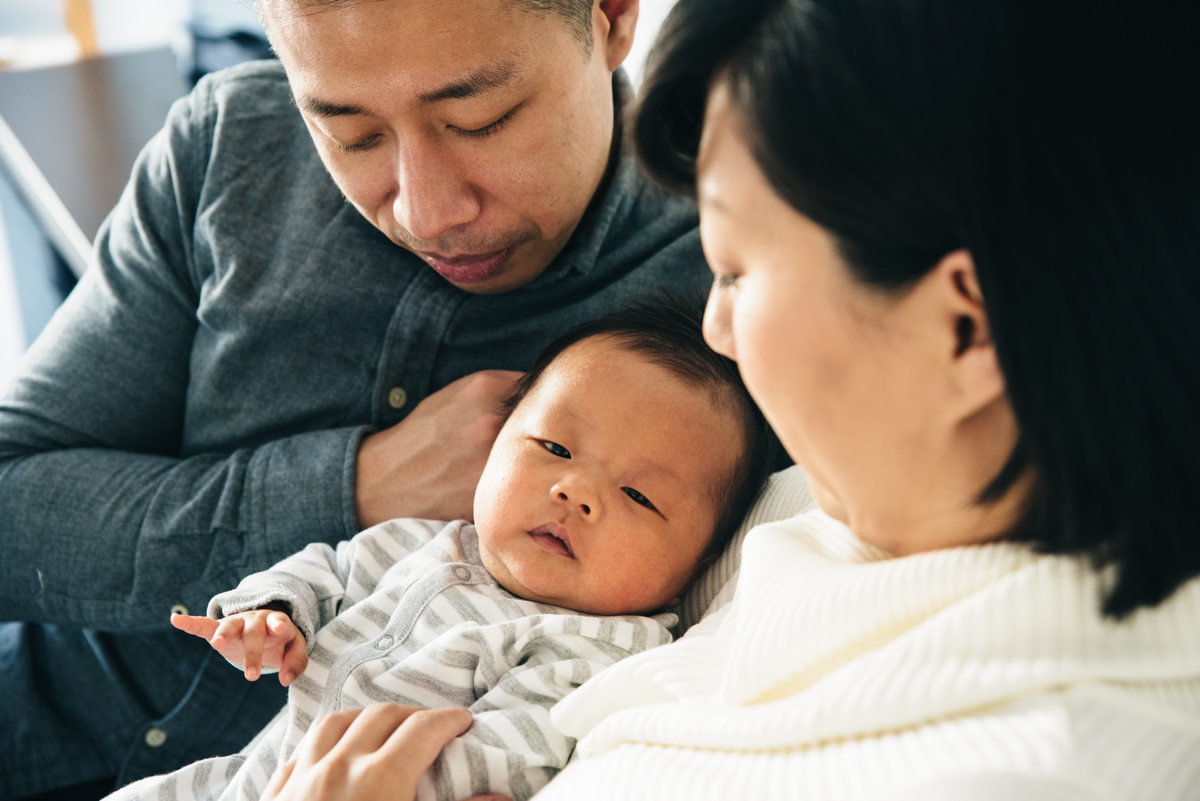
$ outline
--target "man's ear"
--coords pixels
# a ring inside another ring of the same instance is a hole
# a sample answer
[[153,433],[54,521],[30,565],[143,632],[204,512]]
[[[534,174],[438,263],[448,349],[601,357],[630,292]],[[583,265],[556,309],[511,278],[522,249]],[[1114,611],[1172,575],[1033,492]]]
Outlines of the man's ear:
[[1005,379],[998,362],[989,322],[973,259],[969,252],[964,249],[948,253],[934,269],[932,276],[941,298],[946,343],[944,357],[949,360],[952,403],[951,413],[960,419],[968,417],[1004,396],[1006,391]]
[[595,46],[603,51],[609,71],[615,71],[623,62],[628,55],[632,46],[639,10],[639,0],[595,0],[593,16],[595,21],[600,26],[595,35]]

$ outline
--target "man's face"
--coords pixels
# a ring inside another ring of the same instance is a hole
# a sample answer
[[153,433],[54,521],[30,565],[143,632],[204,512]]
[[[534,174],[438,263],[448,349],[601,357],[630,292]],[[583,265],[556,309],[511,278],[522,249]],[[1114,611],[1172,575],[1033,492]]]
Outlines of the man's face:
[[372,0],[324,9],[285,0],[263,2],[264,19],[320,156],[343,193],[366,218],[393,241],[416,254],[456,286],[474,293],[498,293],[524,285],[540,275],[569,239],[605,173],[614,132],[611,74],[627,54],[637,2],[623,4],[632,14],[613,23],[598,2],[592,13],[595,44],[590,54],[561,16],[528,12],[512,0]]

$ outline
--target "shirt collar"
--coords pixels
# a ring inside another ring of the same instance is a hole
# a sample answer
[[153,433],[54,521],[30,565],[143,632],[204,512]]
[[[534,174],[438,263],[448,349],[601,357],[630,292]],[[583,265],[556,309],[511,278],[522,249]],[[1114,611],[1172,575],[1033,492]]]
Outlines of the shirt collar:
[[613,73],[614,119],[613,142],[608,171],[574,232],[561,252],[539,277],[526,286],[531,289],[541,289],[572,276],[586,276],[598,261],[610,233],[620,230],[636,199],[646,185],[646,179],[640,171],[626,138],[624,120],[635,98],[635,93],[623,67]]

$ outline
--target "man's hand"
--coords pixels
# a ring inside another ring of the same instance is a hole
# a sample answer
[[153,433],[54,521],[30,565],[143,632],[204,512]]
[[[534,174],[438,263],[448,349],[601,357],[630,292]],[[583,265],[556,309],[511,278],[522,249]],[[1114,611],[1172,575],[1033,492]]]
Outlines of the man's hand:
[[394,518],[409,517],[445,520],[462,519],[473,520],[473,496],[492,446],[501,427],[500,406],[521,374],[509,371],[481,371],[455,381],[422,401],[405,419],[392,428],[365,437],[358,452],[356,482],[356,510],[359,528],[366,528]]
[[232,615],[218,621],[202,616],[172,615],[171,622],[177,629],[203,638],[228,661],[243,664],[245,677],[254,682],[261,674],[261,666],[279,668],[279,681],[284,686],[288,686],[305,671],[308,659],[305,639],[288,615],[280,611],[261,609]]
[[[473,718],[466,710],[454,707],[431,710],[382,702],[364,709],[340,711],[318,719],[303,739],[293,759],[276,772],[262,796],[262,801],[413,801],[420,777],[431,765],[446,744],[469,729]],[[502,801],[502,796],[478,796],[470,801]]]

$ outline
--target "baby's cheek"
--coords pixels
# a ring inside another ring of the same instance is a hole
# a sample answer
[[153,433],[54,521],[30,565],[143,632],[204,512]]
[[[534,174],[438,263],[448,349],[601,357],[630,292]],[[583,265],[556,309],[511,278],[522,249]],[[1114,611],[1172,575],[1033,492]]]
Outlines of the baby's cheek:
[[477,486],[473,505],[474,517],[477,527],[482,529],[484,520],[492,521],[499,515],[503,514],[502,510],[505,500],[511,494],[506,489],[508,477],[503,469],[499,468],[489,459]]

